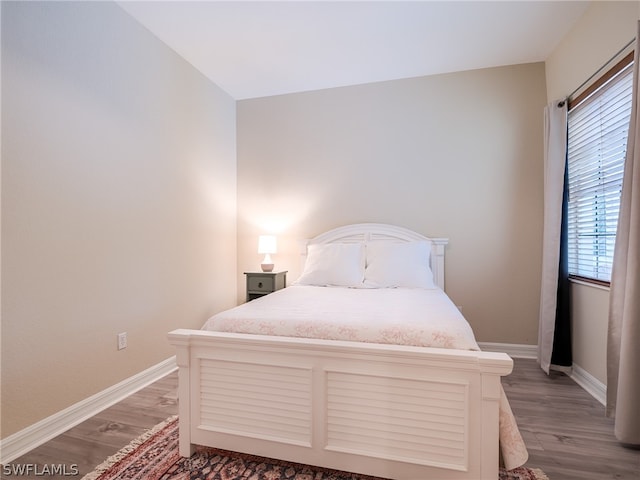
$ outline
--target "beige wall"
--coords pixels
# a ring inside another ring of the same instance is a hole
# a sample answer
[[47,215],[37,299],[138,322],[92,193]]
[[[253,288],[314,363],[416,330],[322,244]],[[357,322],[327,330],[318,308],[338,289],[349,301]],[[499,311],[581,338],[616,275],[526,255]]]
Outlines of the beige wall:
[[[635,37],[637,21],[640,17],[640,2],[596,2],[592,5],[546,61],[547,92],[549,101],[562,98],[571,93],[590,77],[631,40]],[[572,284],[572,300],[573,312],[572,319],[574,362],[600,381],[606,384],[606,338],[609,294],[600,288],[576,284]]]
[[542,211],[542,113],[546,98],[544,65],[539,63],[409,79],[250,100],[238,101],[238,273],[259,268],[260,257],[256,252],[258,234],[268,232],[278,233],[280,251],[274,258],[277,269],[288,269],[290,282],[300,274],[296,240],[311,237],[331,228],[355,222],[380,222],[400,225],[428,235],[449,237],[446,274],[447,291],[471,323],[479,341],[536,344],[539,303]]
[[[2,2],[2,438],[174,355],[166,339],[167,332],[177,327],[199,327],[208,315],[236,303],[236,205],[235,102],[132,19],[114,2]],[[116,333],[127,331],[129,348],[116,350]]]

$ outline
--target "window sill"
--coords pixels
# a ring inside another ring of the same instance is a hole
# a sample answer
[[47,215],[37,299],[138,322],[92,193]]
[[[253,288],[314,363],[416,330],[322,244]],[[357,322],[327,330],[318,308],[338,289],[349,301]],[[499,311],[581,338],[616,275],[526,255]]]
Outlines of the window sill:
[[610,291],[610,286],[608,285],[592,282],[578,278],[571,277],[570,276],[569,281],[576,284],[590,287],[606,291]]

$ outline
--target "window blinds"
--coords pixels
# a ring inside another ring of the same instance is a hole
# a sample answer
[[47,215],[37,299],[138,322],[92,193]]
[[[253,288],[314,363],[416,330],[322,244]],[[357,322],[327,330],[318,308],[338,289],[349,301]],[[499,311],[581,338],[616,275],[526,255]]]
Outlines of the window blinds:
[[571,275],[609,282],[610,278],[620,202],[624,162],[630,118],[633,75],[633,64],[629,64],[586,99],[568,112],[568,249],[569,271]]

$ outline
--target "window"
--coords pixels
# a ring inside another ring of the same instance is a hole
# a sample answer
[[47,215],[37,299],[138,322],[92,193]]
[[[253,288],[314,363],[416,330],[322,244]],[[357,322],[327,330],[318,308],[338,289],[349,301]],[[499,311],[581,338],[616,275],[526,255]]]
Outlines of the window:
[[585,93],[569,104],[568,124],[568,250],[569,272],[571,276],[604,282],[610,282],[611,270],[619,210],[623,171],[630,117],[633,74],[632,62],[633,58],[628,56]]

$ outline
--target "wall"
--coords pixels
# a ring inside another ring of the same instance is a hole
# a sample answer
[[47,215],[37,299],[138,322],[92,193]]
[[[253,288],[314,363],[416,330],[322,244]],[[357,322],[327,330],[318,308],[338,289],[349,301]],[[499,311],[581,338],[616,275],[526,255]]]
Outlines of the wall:
[[[174,355],[166,339],[167,332],[178,327],[199,327],[211,313],[235,304],[236,245],[236,199],[235,102],[131,18],[117,4],[109,2],[2,2],[2,434],[3,438]],[[128,332],[128,349],[116,350],[116,333]]]
[[241,101],[238,106],[238,300],[242,301],[242,271],[259,269],[260,257],[256,252],[259,233],[277,233],[280,251],[274,258],[276,269],[289,269],[289,283],[300,274],[297,241],[348,223],[376,222],[397,224],[431,236],[448,236],[446,289],[471,323],[479,341],[536,344],[539,302],[542,214],[542,113],[546,98],[544,64],[538,63],[416,78]]
[[[565,97],[577,88],[605,64],[636,35],[637,22],[640,17],[640,2],[594,2],[546,61],[546,77],[548,97],[549,101]],[[572,320],[574,363],[606,385],[606,340],[609,296],[608,291],[601,288],[574,283],[572,287]]]

